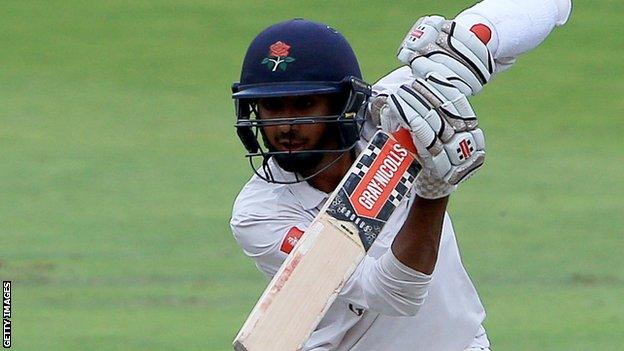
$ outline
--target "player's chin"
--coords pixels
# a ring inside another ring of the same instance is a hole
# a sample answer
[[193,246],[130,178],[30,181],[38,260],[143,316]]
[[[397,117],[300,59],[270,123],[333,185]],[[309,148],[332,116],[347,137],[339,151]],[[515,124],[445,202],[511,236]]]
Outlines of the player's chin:
[[323,157],[323,153],[317,153],[299,152],[301,153],[283,154],[274,155],[274,157],[279,166],[286,171],[296,173],[302,174],[306,174],[314,171],[322,159]]

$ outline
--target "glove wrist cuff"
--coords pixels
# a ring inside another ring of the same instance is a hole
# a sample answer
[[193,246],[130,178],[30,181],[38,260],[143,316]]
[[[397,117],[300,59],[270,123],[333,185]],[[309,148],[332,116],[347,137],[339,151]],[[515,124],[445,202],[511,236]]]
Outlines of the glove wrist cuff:
[[416,178],[414,186],[414,190],[419,197],[427,199],[437,199],[445,197],[450,195],[457,187],[448,183],[440,179],[421,173]]

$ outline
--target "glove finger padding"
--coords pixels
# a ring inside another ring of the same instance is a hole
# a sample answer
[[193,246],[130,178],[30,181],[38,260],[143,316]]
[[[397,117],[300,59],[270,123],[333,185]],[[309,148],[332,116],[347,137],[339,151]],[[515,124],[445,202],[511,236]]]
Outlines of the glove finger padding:
[[425,78],[417,78],[410,84],[404,84],[393,94],[384,97],[386,104],[379,109],[382,128],[389,131],[395,131],[387,128],[406,128],[410,131],[418,153],[417,157],[423,168],[416,181],[415,189],[419,196],[426,198],[438,198],[449,194],[456,189],[456,186],[470,177],[483,165],[485,158],[485,142],[474,111],[465,96],[446,79],[436,73],[431,73]]
[[471,66],[472,70],[479,76],[482,84],[486,84],[489,80],[494,71],[494,60],[485,43],[480,39],[470,30],[457,24],[456,22],[447,20],[443,23],[441,28],[443,33],[447,33],[448,37],[444,45],[443,35],[438,38],[439,45],[443,47],[446,45],[451,49],[467,63]]
[[396,94],[389,95],[387,108],[383,109],[381,114],[382,126],[388,123],[383,120],[396,119],[400,119],[411,133],[413,141],[417,151],[417,158],[420,164],[431,171],[438,177],[443,178],[451,169],[451,164],[447,156],[444,152],[444,146],[429,123],[408,103]]
[[[465,96],[445,78],[436,73],[431,73],[424,79],[416,79],[412,85],[415,91],[421,94],[437,111],[446,126],[452,126],[441,133],[445,136],[440,138],[444,144],[445,152],[452,165],[450,173],[446,174],[445,179],[451,184],[456,185],[469,177],[484,163],[485,155],[485,143],[483,133],[478,127],[478,122],[475,112]],[[397,93],[401,96],[402,90]],[[409,102],[414,100],[406,100]]]
[[489,81],[494,70],[494,60],[487,47],[473,32],[439,16],[429,16],[420,18],[408,33],[399,48],[397,56],[402,63],[410,65],[415,75],[424,77],[430,72],[438,72],[455,84],[465,95],[474,95],[481,91],[484,84]]
[[472,87],[463,79],[453,71],[443,64],[432,60],[423,56],[416,56],[411,62],[411,67],[415,76],[420,77],[425,77],[425,78],[433,72],[436,72],[443,77],[444,77],[465,95],[472,95]]
[[391,94],[388,99],[388,109],[382,110],[382,125],[384,120],[391,119],[402,121],[402,125],[410,131],[419,156],[426,158],[438,153],[442,151],[442,145],[438,140],[435,132],[418,111],[417,108],[415,108],[397,94]]
[[440,16],[426,16],[419,18],[409,31],[400,46],[397,55],[398,59],[405,64],[409,64],[409,62],[413,57],[426,48],[429,44],[434,43],[440,31],[445,18]]
[[413,89],[414,85],[411,87],[404,85],[401,86],[396,94],[399,96],[418,112],[430,126],[435,133],[435,135],[443,142],[447,142],[454,133],[453,128],[448,123],[446,119],[442,118],[438,112],[436,105],[431,103],[430,101],[423,96],[423,92]]
[[424,80],[418,78],[414,83],[414,88],[418,90],[423,90],[437,92],[436,98],[440,100],[440,104],[436,107],[440,110],[442,115],[446,120],[457,132],[475,129],[478,125],[476,115],[465,95],[450,82],[440,75],[434,72],[429,74]]

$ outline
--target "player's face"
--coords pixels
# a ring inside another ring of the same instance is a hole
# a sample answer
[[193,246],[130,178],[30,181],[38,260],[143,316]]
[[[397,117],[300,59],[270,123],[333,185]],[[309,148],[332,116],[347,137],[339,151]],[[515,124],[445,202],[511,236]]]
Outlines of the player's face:
[[[327,96],[317,95],[308,95],[304,96],[300,96],[268,98],[258,100],[258,108],[261,119],[288,118],[294,118],[310,116],[326,116],[331,114],[331,101]],[[279,151],[299,151],[314,148],[324,133],[327,126],[323,123],[317,123],[313,124],[304,124],[294,125],[286,124],[268,127],[264,128],[265,136],[274,148]]]
[[[277,151],[302,151],[316,149],[334,149],[338,147],[339,141],[335,128],[328,127],[326,123],[315,123],[311,124],[285,124],[263,127],[264,135],[271,148]],[[286,123],[288,118],[312,117],[327,116],[336,114],[335,101],[332,97],[325,95],[307,95],[303,96],[294,96],[259,99],[257,103],[260,119],[284,119]],[[285,155],[285,157],[275,157],[279,164],[286,170],[303,174],[314,169],[321,161],[323,154],[301,154]]]

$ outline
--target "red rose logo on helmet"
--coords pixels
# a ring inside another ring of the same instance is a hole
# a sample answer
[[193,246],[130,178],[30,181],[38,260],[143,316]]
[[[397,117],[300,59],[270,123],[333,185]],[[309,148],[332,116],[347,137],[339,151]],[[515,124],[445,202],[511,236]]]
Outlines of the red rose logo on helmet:
[[270,46],[270,54],[271,56],[280,57],[284,57],[288,56],[289,52],[290,46],[280,41],[277,42]]
[[289,56],[289,51],[291,47],[287,44],[281,41],[277,41],[269,47],[269,57],[263,58],[262,64],[266,64],[269,69],[274,72],[279,68],[283,71],[285,71],[288,63],[295,61],[295,59]]

